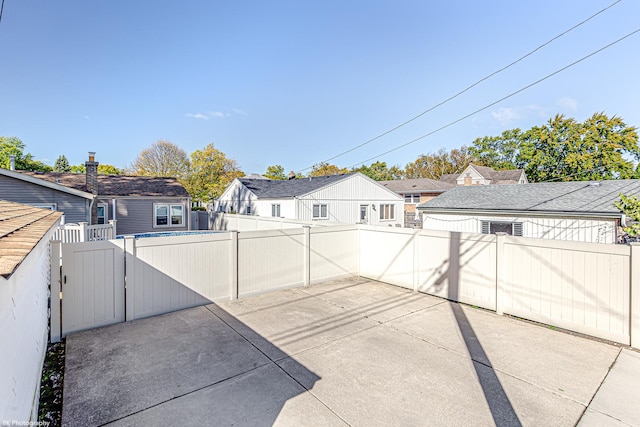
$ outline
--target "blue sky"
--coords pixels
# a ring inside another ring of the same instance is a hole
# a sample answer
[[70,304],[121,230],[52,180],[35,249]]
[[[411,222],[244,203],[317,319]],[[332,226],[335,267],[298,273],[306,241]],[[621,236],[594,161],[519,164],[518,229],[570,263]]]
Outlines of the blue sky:
[[[287,1],[271,2],[72,0],[54,2],[47,0],[5,0],[0,32],[0,135],[21,137],[34,157],[51,165],[63,153],[73,165],[86,161],[87,151],[96,151],[99,162],[122,167],[129,165],[140,151],[160,139],[170,140],[189,153],[211,143],[238,162],[243,171],[263,173],[268,165],[281,164],[288,170],[301,170],[349,149],[409,119],[509,63],[614,2],[574,0],[504,1]],[[475,138],[517,127],[528,129],[561,112],[582,121],[598,111],[622,117],[629,125],[640,126],[640,32],[545,81],[427,138],[376,159],[401,167],[421,154],[470,144]],[[503,97],[640,28],[640,1],[625,0],[505,71],[406,126],[333,161],[338,166],[351,167],[441,127]]]

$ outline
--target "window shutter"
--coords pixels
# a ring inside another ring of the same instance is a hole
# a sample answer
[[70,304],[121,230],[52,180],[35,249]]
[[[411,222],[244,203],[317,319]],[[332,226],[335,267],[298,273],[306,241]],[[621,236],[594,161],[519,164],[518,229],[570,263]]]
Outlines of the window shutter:
[[490,222],[488,221],[482,221],[481,224],[481,233],[484,234],[490,234]]
[[523,234],[523,223],[521,222],[517,222],[513,223],[513,235],[516,236],[522,236]]

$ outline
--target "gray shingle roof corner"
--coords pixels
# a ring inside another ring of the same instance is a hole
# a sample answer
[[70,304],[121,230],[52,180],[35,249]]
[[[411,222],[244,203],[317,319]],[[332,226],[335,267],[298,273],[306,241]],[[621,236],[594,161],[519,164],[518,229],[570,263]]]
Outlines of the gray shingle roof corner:
[[605,180],[600,181],[559,182],[520,184],[508,184],[497,186],[457,186],[434,199],[417,206],[420,210],[433,212],[440,211],[459,211],[466,212],[489,211],[511,212],[568,213],[584,214],[595,213],[619,216],[620,212],[613,203],[618,200],[620,194],[640,196],[640,180]]
[[[124,197],[128,196],[151,197],[189,197],[189,194],[176,178],[164,177],[130,176],[120,175],[98,175],[98,190],[99,196],[119,196]],[[29,176],[67,187],[82,191],[86,191],[86,174],[62,173],[49,172],[45,173],[18,171],[24,175]]]
[[378,183],[395,192],[401,193],[408,192],[443,192],[455,187],[455,183],[451,183],[427,178],[420,178],[418,179],[407,179],[395,180],[379,181]]
[[345,179],[355,174],[344,174],[323,176],[307,178],[300,178],[285,180],[271,180],[244,178],[237,178],[242,184],[259,198],[291,198],[300,196],[317,190],[326,186]]

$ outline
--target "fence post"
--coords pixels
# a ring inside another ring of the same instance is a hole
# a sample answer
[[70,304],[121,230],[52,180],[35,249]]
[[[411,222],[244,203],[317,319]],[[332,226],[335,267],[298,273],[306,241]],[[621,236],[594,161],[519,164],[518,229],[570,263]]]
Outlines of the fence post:
[[640,243],[634,242],[630,244],[630,276],[629,280],[630,292],[630,340],[631,346],[637,349],[640,349]]
[[507,233],[499,232],[496,235],[496,313],[503,316],[505,291],[504,278],[504,242],[506,234]]
[[59,342],[61,338],[61,300],[60,296],[61,284],[61,264],[60,260],[61,252],[61,241],[56,240],[50,242],[50,262],[51,266],[50,285],[50,339],[51,343]]
[[231,241],[230,272],[230,299],[233,300],[238,299],[239,291],[239,251],[238,253],[239,245],[239,231],[231,231],[230,234]]
[[124,292],[125,322],[135,320],[135,300],[136,282],[135,278],[136,274],[136,264],[137,256],[136,239],[132,236],[125,236],[124,240],[125,258],[125,269]]
[[111,226],[111,235],[108,240],[115,239],[116,235],[117,235],[116,230],[116,226],[117,220],[109,220],[108,222]]
[[80,238],[80,242],[86,242],[87,240],[87,229],[88,223],[86,222],[81,222],[79,223],[80,229],[79,227]]
[[303,278],[304,286],[306,287],[310,286],[310,280],[311,276],[310,267],[310,251],[311,253],[310,246],[310,226],[303,226],[304,232],[303,255]]

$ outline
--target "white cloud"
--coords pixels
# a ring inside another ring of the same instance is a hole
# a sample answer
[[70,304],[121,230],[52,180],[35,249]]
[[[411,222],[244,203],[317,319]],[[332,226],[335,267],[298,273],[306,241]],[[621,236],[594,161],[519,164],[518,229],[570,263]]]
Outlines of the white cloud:
[[577,100],[574,99],[569,97],[562,97],[564,98],[560,98],[557,102],[557,105],[561,108],[569,112],[574,112],[578,110],[578,104]]
[[500,127],[508,127],[532,117],[548,118],[549,113],[547,108],[534,104],[525,106],[507,107],[502,107],[497,110],[490,113],[493,118],[497,121]]
[[237,114],[240,115],[245,116],[249,115],[246,112],[237,108],[233,108],[232,111]]
[[[230,117],[233,115],[228,112],[222,111],[208,111],[210,112],[198,113],[187,113],[186,116],[197,119],[205,120],[218,119],[222,119]],[[247,115],[243,111],[234,108],[232,111],[233,113],[241,115]]]

